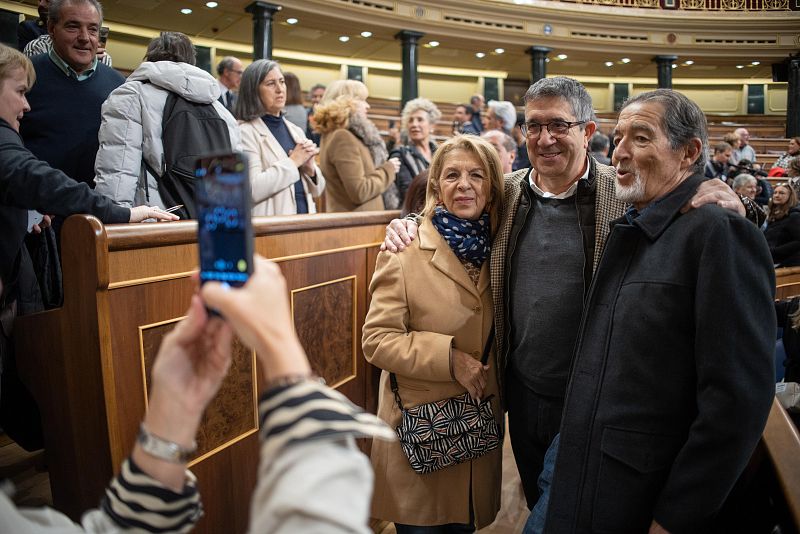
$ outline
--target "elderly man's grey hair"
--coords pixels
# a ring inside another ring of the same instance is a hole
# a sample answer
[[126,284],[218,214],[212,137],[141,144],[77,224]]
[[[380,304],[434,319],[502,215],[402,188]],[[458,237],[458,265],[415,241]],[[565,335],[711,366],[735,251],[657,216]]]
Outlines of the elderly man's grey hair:
[[102,25],[103,15],[103,9],[101,3],[96,0],[51,0],[48,9],[48,24],[57,24],[61,19],[61,13],[64,6],[68,4],[71,5],[77,5],[88,4],[94,7],[100,16],[100,22]]
[[[591,97],[581,83],[571,78],[561,76],[550,78],[543,78],[530,86],[524,97],[524,101],[526,105],[535,100],[555,97],[564,99],[569,103],[576,121],[591,121],[595,119]],[[581,129],[585,128],[582,124]]]
[[490,130],[482,133],[481,137],[488,139],[495,136],[499,137],[500,144],[509,152],[513,152],[516,153],[517,149],[517,145],[513,138],[509,135],[499,130]]
[[661,126],[670,141],[671,148],[675,150],[687,146],[692,139],[696,138],[701,141],[701,149],[693,167],[694,172],[703,172],[707,157],[708,147],[708,138],[706,117],[697,104],[681,93],[670,89],[657,89],[636,96],[625,102],[621,111],[633,104],[655,102],[661,104],[663,111],[661,119]]
[[752,175],[745,173],[737,175],[734,179],[732,186],[733,189],[736,190],[751,183],[757,184],[757,179]]
[[226,56],[218,63],[217,68],[217,74],[221,76],[226,70],[233,70],[235,66],[236,58],[232,56]]
[[503,131],[506,133],[510,133],[516,122],[516,109],[512,103],[507,101],[500,101],[490,100],[487,105],[494,113],[496,118],[502,120],[503,126]]
[[237,119],[248,121],[263,116],[266,112],[260,99],[259,87],[270,71],[279,67],[278,62],[264,59],[260,59],[253,62],[244,70],[241,81],[238,97],[235,102],[234,114]]
[[414,113],[420,110],[425,111],[428,117],[429,122],[431,126],[431,133],[433,133],[433,129],[437,120],[441,118],[442,114],[434,103],[428,99],[422,98],[415,98],[407,102],[403,108],[401,115],[401,128],[404,132],[407,130],[409,118]]

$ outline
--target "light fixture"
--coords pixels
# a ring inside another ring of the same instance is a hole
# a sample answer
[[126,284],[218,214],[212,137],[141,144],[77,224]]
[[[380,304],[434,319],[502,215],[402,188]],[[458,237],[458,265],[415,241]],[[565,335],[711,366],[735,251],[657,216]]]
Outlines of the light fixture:
[[625,64],[630,63],[630,58],[624,57],[625,58],[621,58],[621,62]]
[[339,41],[344,43],[349,41],[350,39],[350,37],[345,35],[338,37]]
[[502,48],[497,48],[493,51],[497,54],[502,54],[506,51]]
[[557,59],[562,60],[564,60],[568,58],[569,57],[565,54],[559,54],[558,56],[557,54]]
[[188,8],[182,8],[180,11],[182,14],[187,15],[192,13],[192,9]]
[[757,66],[760,65],[760,62],[758,61],[755,61],[751,62],[752,67],[753,66]]
[[286,20],[287,24],[293,25],[298,23],[300,21],[296,18],[291,17],[293,18],[289,18]]
[[673,67],[673,69],[677,68],[678,65],[673,63],[671,66],[672,69]]
[[548,63],[551,61],[550,58],[545,58],[545,62]]
[[431,41],[427,44],[431,47],[435,47],[439,46],[440,43],[437,41]]
[[611,67],[615,64],[611,61],[606,61],[605,64],[606,67]]
[[205,6],[212,9],[218,7],[219,3],[214,1],[213,1],[206,2]]
[[362,31],[360,34],[362,37],[367,38],[371,37],[373,35],[372,32],[368,31]]
[[737,65],[736,68],[739,69],[743,69],[744,67],[744,65]]
[[482,52],[479,52],[475,54],[476,57],[480,59],[480,58],[484,58],[486,54]]
[[683,63],[688,66],[690,65],[693,65],[694,63],[694,61],[692,60],[687,60]]

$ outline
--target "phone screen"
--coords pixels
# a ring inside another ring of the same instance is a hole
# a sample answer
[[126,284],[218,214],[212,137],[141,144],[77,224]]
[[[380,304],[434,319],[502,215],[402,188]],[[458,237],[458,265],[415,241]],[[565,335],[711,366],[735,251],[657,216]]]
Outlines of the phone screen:
[[247,163],[243,154],[234,153],[198,159],[194,175],[197,179],[196,190],[196,199],[198,214],[198,244],[200,256],[200,282],[219,281],[234,286],[242,286],[252,273],[253,253],[253,239],[250,212],[251,198]]

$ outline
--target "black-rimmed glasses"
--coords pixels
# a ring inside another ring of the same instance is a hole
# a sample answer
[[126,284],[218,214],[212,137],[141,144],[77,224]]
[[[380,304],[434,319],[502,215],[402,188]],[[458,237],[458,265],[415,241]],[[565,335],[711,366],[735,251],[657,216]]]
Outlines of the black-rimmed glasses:
[[521,132],[529,138],[536,138],[540,136],[543,127],[545,126],[551,137],[558,139],[566,136],[572,127],[584,124],[588,121],[582,121],[570,122],[557,120],[546,123],[529,122],[525,124],[521,125]]

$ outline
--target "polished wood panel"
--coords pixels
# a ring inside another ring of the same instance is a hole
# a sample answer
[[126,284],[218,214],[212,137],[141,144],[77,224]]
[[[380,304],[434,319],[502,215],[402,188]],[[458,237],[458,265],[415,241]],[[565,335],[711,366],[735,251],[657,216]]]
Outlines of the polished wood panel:
[[778,300],[792,297],[800,295],[800,267],[776,268],[776,293],[775,298]]
[[788,509],[794,522],[794,527],[800,529],[800,434],[786,412],[775,399],[762,438],[762,442],[766,449]]
[[328,384],[335,387],[356,378],[357,353],[356,308],[357,275],[292,290],[291,306],[295,329],[306,351],[313,370],[317,374],[325,377]]
[[[191,275],[197,265],[196,226],[193,222],[103,226],[96,218],[75,215],[66,222],[62,233],[65,307],[18,319],[15,328],[18,354],[27,355],[20,362],[20,373],[39,403],[46,431],[45,437],[55,505],[75,519],[97,503],[106,484],[131,449],[147,402],[147,391],[153,358],[163,337],[185,313],[195,288]],[[377,250],[387,224],[398,212],[254,218],[256,251],[279,262],[290,292],[294,293],[294,313],[301,339],[318,373],[358,405],[374,410],[377,400],[373,367],[366,365],[359,341],[367,304],[367,290]],[[198,439],[202,447],[192,466],[202,493],[206,513],[197,532],[245,532],[251,494],[256,481],[258,454],[256,405],[259,380],[254,378],[253,353],[240,348],[227,383],[206,415]],[[268,303],[253,313],[270,313]]]

